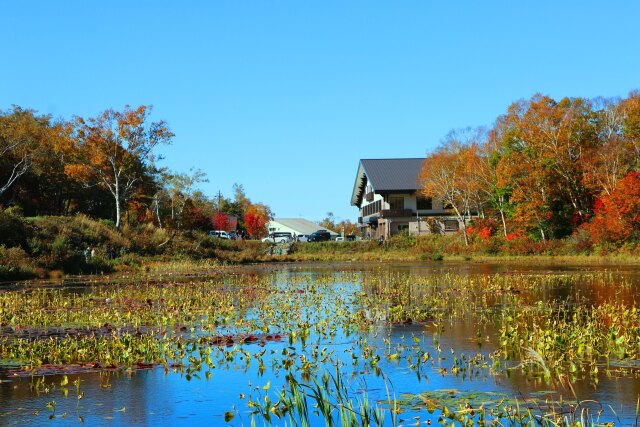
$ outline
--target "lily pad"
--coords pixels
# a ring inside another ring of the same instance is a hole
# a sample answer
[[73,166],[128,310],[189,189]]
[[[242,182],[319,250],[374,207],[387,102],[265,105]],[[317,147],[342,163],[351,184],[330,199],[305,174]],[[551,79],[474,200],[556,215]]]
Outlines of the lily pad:
[[442,389],[427,391],[417,394],[413,394],[407,393],[402,395],[398,403],[402,406],[411,407],[417,409],[427,407],[427,409],[434,409],[444,407],[454,407],[461,404],[468,404],[472,406],[489,405],[504,403],[515,403],[515,399],[503,393],[475,391],[463,391],[455,389]]

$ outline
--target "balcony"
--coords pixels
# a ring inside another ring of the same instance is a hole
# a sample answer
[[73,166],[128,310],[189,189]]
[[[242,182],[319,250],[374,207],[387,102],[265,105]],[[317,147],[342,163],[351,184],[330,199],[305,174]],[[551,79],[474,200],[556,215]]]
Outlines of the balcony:
[[386,210],[381,210],[380,214],[382,218],[389,218],[410,217],[415,216],[415,212],[413,210],[409,209],[390,209]]
[[365,199],[368,203],[369,202],[373,201],[374,197],[374,193],[372,192],[368,192],[367,194],[366,192]]

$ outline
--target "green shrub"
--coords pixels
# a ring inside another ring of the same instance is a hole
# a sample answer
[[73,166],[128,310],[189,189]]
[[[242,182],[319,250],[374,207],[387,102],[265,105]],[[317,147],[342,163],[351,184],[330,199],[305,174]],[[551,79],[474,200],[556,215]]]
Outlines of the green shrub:
[[18,280],[36,277],[36,269],[33,265],[31,260],[26,252],[21,248],[17,247],[7,248],[3,245],[0,245],[0,280]]
[[153,255],[163,253],[171,242],[171,234],[167,230],[156,227],[152,224],[147,224],[142,226],[123,230],[123,234],[131,243],[130,248],[132,252],[142,255]]
[[63,235],[58,235],[51,244],[50,249],[51,253],[54,258],[58,260],[62,260],[69,255],[70,247],[67,236]]
[[46,269],[61,269],[68,273],[80,273],[101,270],[109,271],[113,268],[104,268],[100,266],[89,266],[82,253],[89,247],[105,255],[110,247],[118,250],[125,249],[130,246],[129,240],[107,225],[91,219],[83,215],[79,215],[71,217],[59,217],[49,216],[28,218],[28,222],[32,230],[25,246],[37,265]]
[[99,219],[98,222],[103,225],[112,229],[115,229],[115,223],[113,220],[109,219]]
[[399,233],[390,237],[386,242],[386,247],[389,249],[406,249],[415,246],[418,238],[415,236],[409,235],[408,231],[403,231]]
[[86,264],[79,262],[77,266],[84,266],[83,270],[88,273],[97,274],[101,274],[108,273],[114,271],[114,261],[110,260],[104,256],[100,255],[97,255],[90,258]]
[[82,215],[77,215],[72,217],[57,217],[51,216],[32,218],[31,220],[35,229],[35,233],[34,237],[44,242],[53,242],[60,235],[64,236],[67,242],[68,248],[73,251],[82,251],[88,246],[106,248],[113,247],[117,248],[128,247],[130,243],[124,236],[108,226]]
[[117,264],[137,268],[143,265],[143,258],[136,254],[132,253],[127,253],[120,255],[117,259]]
[[442,261],[444,258],[443,254],[439,253],[435,253],[431,255],[431,260],[434,261]]
[[419,253],[427,253],[431,254],[436,253],[440,253],[452,255],[457,255],[468,252],[471,250],[465,246],[463,238],[461,234],[450,234],[446,235],[438,234],[428,234],[415,238],[415,250]]
[[29,224],[22,216],[20,210],[15,208],[9,208],[4,211],[0,210],[0,244],[5,245],[8,247],[19,247],[27,248],[27,242],[31,233],[31,229]]

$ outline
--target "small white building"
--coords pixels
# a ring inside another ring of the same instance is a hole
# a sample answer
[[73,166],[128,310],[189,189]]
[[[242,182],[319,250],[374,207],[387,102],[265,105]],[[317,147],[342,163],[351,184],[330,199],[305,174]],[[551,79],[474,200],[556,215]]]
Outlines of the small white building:
[[[289,232],[293,235],[307,235],[319,230],[327,229],[322,227],[318,224],[302,218],[275,218],[267,223],[268,234],[276,232]],[[335,239],[339,234],[332,230],[327,230]]]

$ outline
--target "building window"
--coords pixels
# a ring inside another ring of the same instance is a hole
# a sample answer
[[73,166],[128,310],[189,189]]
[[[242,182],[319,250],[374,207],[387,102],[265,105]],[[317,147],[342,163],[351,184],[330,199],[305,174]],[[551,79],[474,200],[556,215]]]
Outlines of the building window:
[[389,200],[390,209],[393,210],[403,210],[404,208],[404,197],[390,197]]
[[417,209],[420,210],[431,210],[433,209],[432,204],[432,198],[420,197],[421,196],[417,197]]
[[444,226],[445,232],[455,232],[459,231],[459,222],[456,220],[445,220],[444,222]]
[[270,227],[269,230],[269,232],[275,232],[276,230],[276,228],[274,227]]

